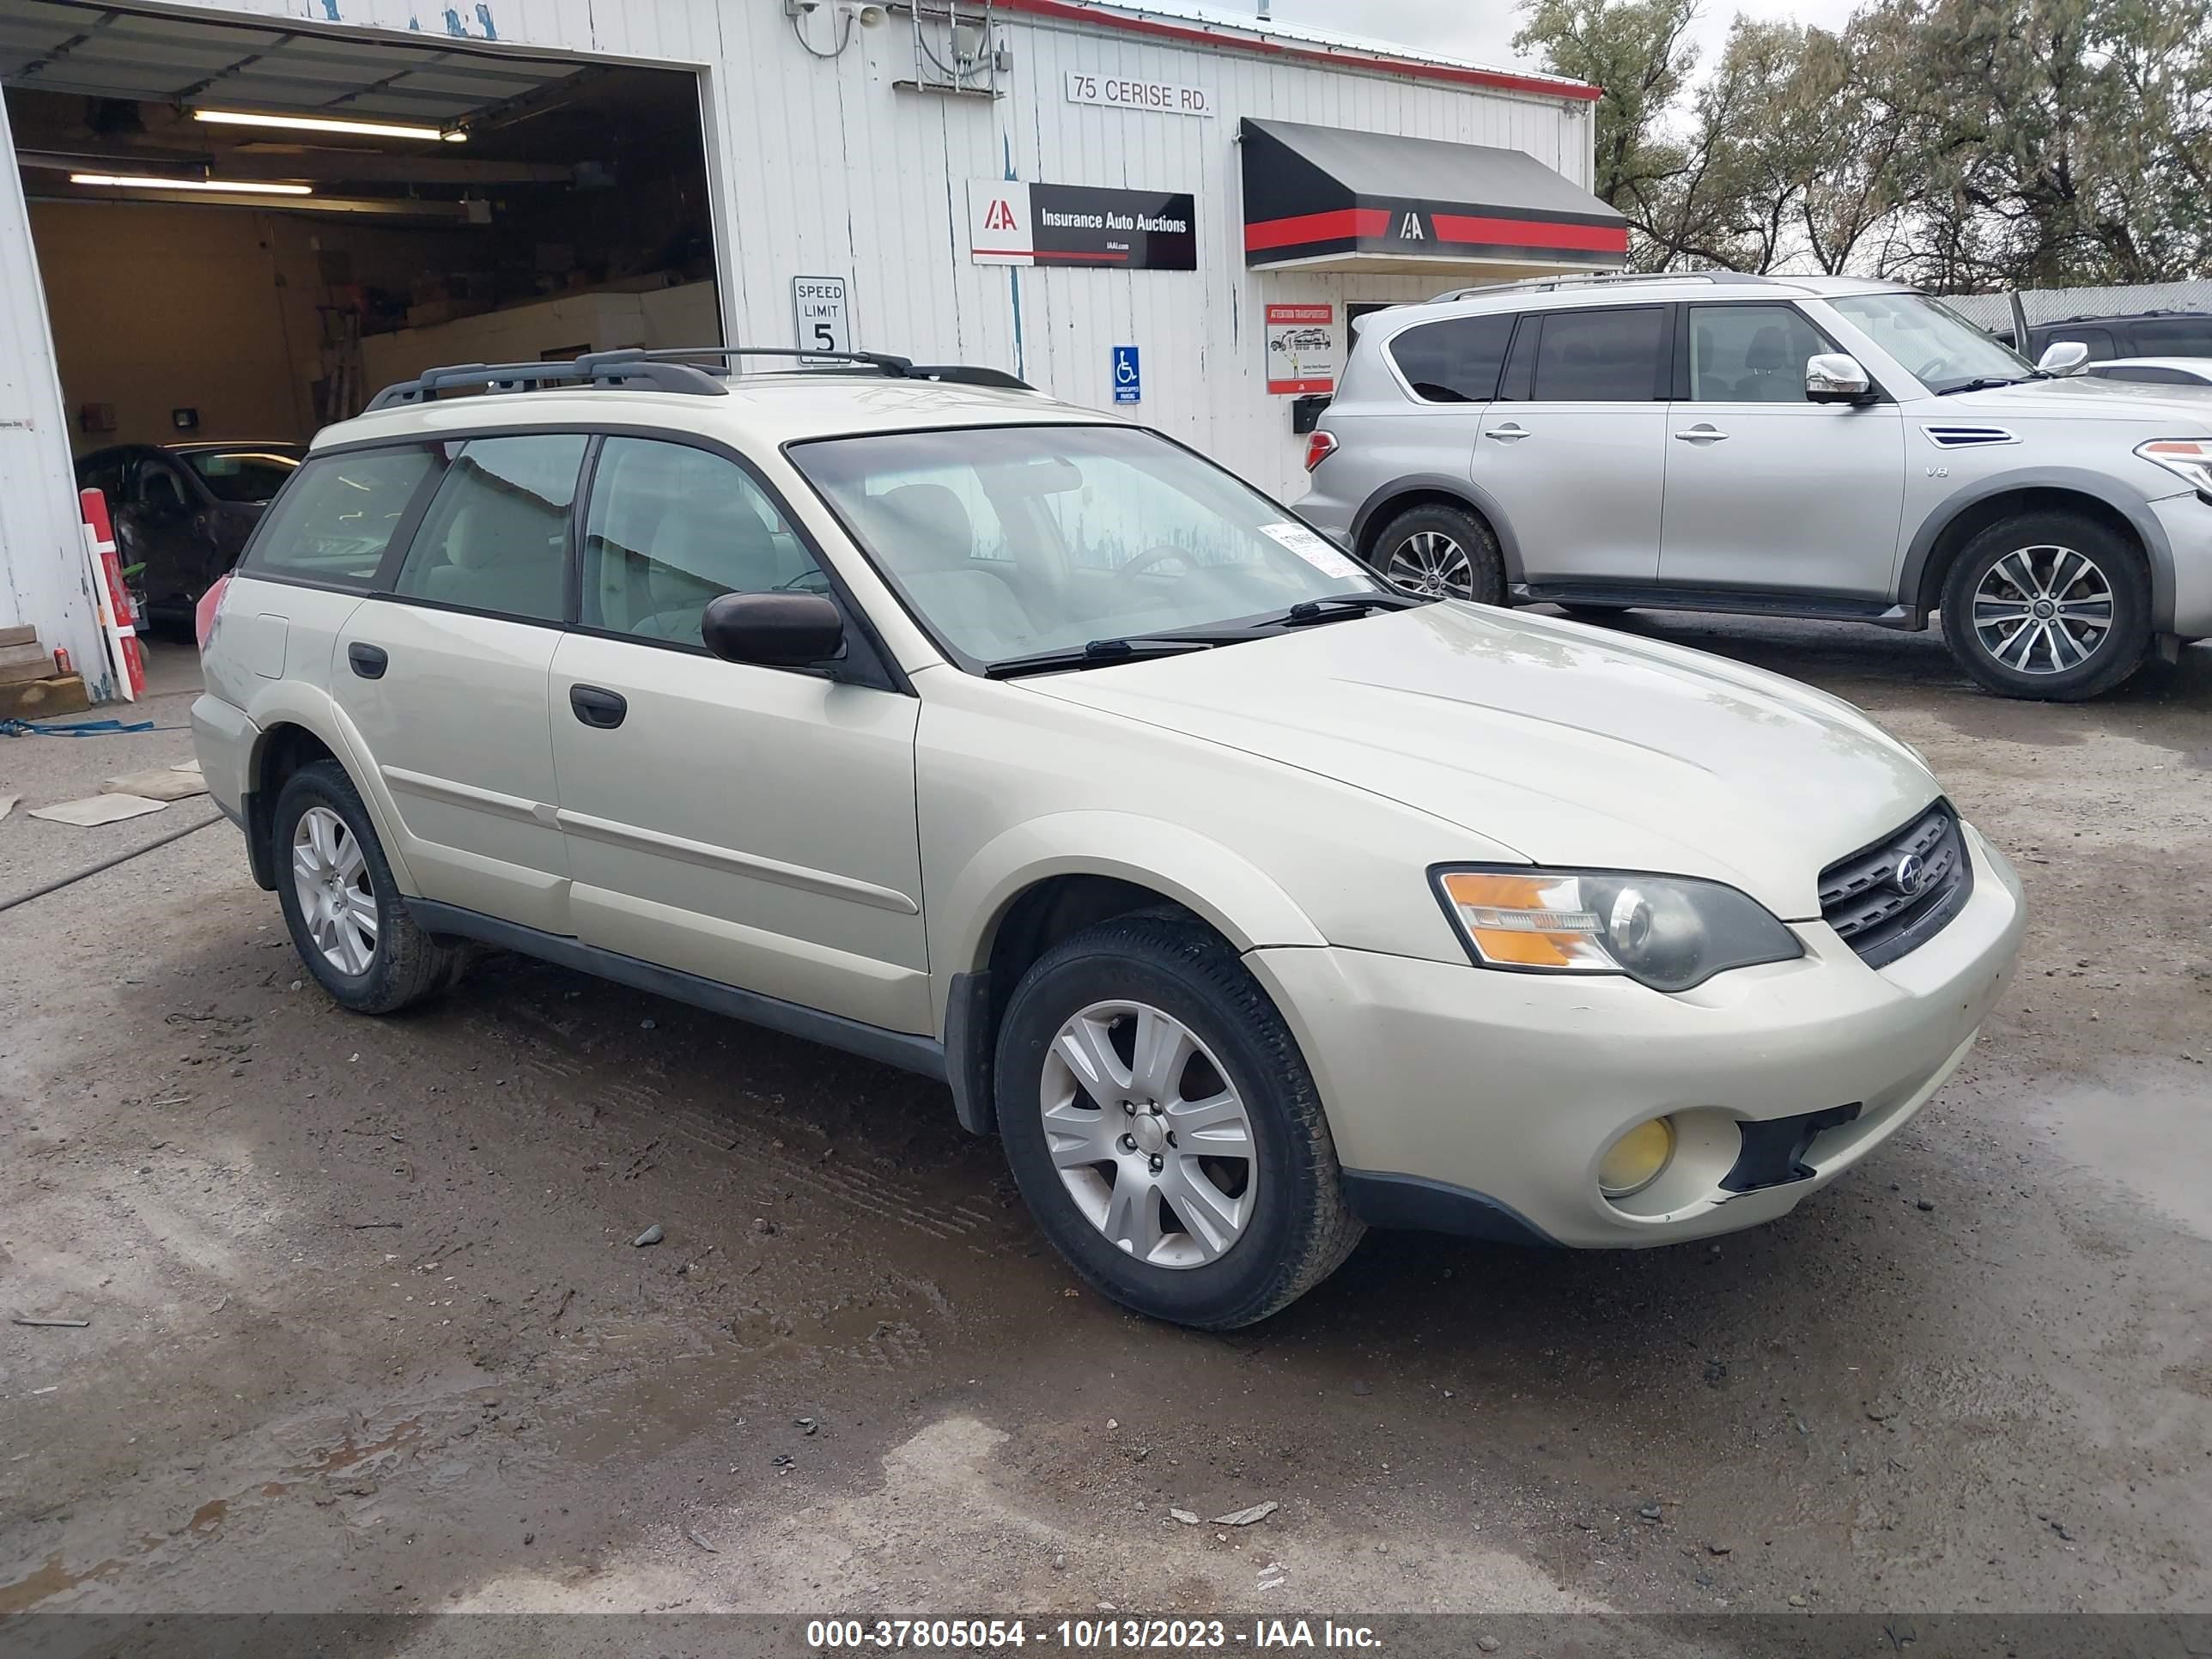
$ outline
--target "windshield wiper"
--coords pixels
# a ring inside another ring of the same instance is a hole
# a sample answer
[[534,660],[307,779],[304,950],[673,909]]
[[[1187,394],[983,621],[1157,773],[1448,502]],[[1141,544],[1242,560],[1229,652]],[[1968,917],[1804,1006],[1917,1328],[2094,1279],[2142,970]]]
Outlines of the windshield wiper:
[[1280,621],[1283,626],[1303,626],[1361,616],[1376,610],[1400,610],[1413,608],[1436,603],[1436,596],[1414,595],[1396,592],[1376,592],[1365,593],[1330,596],[1295,605],[1281,615]]
[[2021,384],[2025,379],[2033,377],[1990,377],[1984,376],[1939,389],[1934,395],[1943,396]]
[[1079,647],[1010,659],[988,665],[985,678],[1001,680],[1040,672],[1088,670],[1148,659],[1179,655],[1213,648],[1214,645],[1244,637],[1240,634],[1220,640],[1200,637],[1140,637],[1097,640]]

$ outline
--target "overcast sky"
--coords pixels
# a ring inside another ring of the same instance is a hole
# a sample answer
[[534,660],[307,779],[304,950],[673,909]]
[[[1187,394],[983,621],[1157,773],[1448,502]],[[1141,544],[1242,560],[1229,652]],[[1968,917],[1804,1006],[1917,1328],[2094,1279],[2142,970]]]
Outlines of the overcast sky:
[[[1519,8],[1510,0],[1273,0],[1273,15],[1285,21],[1383,39],[1498,65],[1517,62],[1510,42],[1519,26]],[[1702,64],[1712,62],[1732,18],[1739,13],[1758,18],[1786,18],[1828,28],[1838,27],[1854,9],[1854,0],[1705,0],[1698,27]]]

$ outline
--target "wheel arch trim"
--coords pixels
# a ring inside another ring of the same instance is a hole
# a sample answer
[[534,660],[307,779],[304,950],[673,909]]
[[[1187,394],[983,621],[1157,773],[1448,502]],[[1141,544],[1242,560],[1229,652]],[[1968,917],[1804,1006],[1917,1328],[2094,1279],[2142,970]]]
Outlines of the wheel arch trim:
[[[1897,588],[1901,603],[1927,610],[1939,609],[1942,586],[1964,544],[1950,533],[1966,515],[2007,496],[2045,495],[2071,497],[2118,516],[2132,529],[2145,556],[2151,587],[2151,621],[2154,632],[2171,629],[2175,608],[2175,574],[2172,546],[2148,497],[2114,489],[2111,475],[2085,469],[2041,466],[2014,469],[1990,476],[1949,497],[1924,520],[1908,546]],[[2023,512],[2069,510],[2065,501],[2022,501]]]
[[1508,586],[1523,580],[1524,569],[1519,545],[1502,507],[1488,491],[1468,479],[1439,473],[1413,473],[1397,477],[1370,496],[1353,516],[1350,535],[1354,551],[1365,559],[1370,532],[1379,530],[1412,497],[1437,495],[1450,498],[1480,517],[1497,539]]
[[[247,777],[253,790],[264,790],[263,775],[272,741],[282,727],[297,727],[316,738],[339,762],[364,803],[392,875],[404,894],[419,892],[404,855],[405,836],[383,777],[365,758],[369,752],[356,726],[329,693],[295,678],[270,682],[253,699],[246,713],[257,732],[247,764]],[[268,804],[273,812],[276,799],[270,791]]]

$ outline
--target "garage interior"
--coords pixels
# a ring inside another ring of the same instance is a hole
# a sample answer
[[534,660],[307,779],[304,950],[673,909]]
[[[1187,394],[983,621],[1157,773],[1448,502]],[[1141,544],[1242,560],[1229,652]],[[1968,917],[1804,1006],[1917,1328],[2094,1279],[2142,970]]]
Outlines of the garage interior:
[[0,72],[77,455],[111,445],[207,441],[299,441],[360,410],[380,387],[440,363],[541,359],[623,347],[718,343],[723,340],[698,77],[681,71],[520,56],[445,33],[416,41],[239,25],[60,0],[0,0]]

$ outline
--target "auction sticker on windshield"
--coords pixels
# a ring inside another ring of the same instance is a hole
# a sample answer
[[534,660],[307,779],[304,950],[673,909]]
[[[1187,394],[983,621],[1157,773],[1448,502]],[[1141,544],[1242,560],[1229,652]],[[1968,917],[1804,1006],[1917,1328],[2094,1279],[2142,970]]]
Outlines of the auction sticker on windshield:
[[1258,526],[1260,531],[1326,575],[1342,578],[1355,578],[1364,574],[1361,566],[1317,533],[1301,524],[1281,522]]

